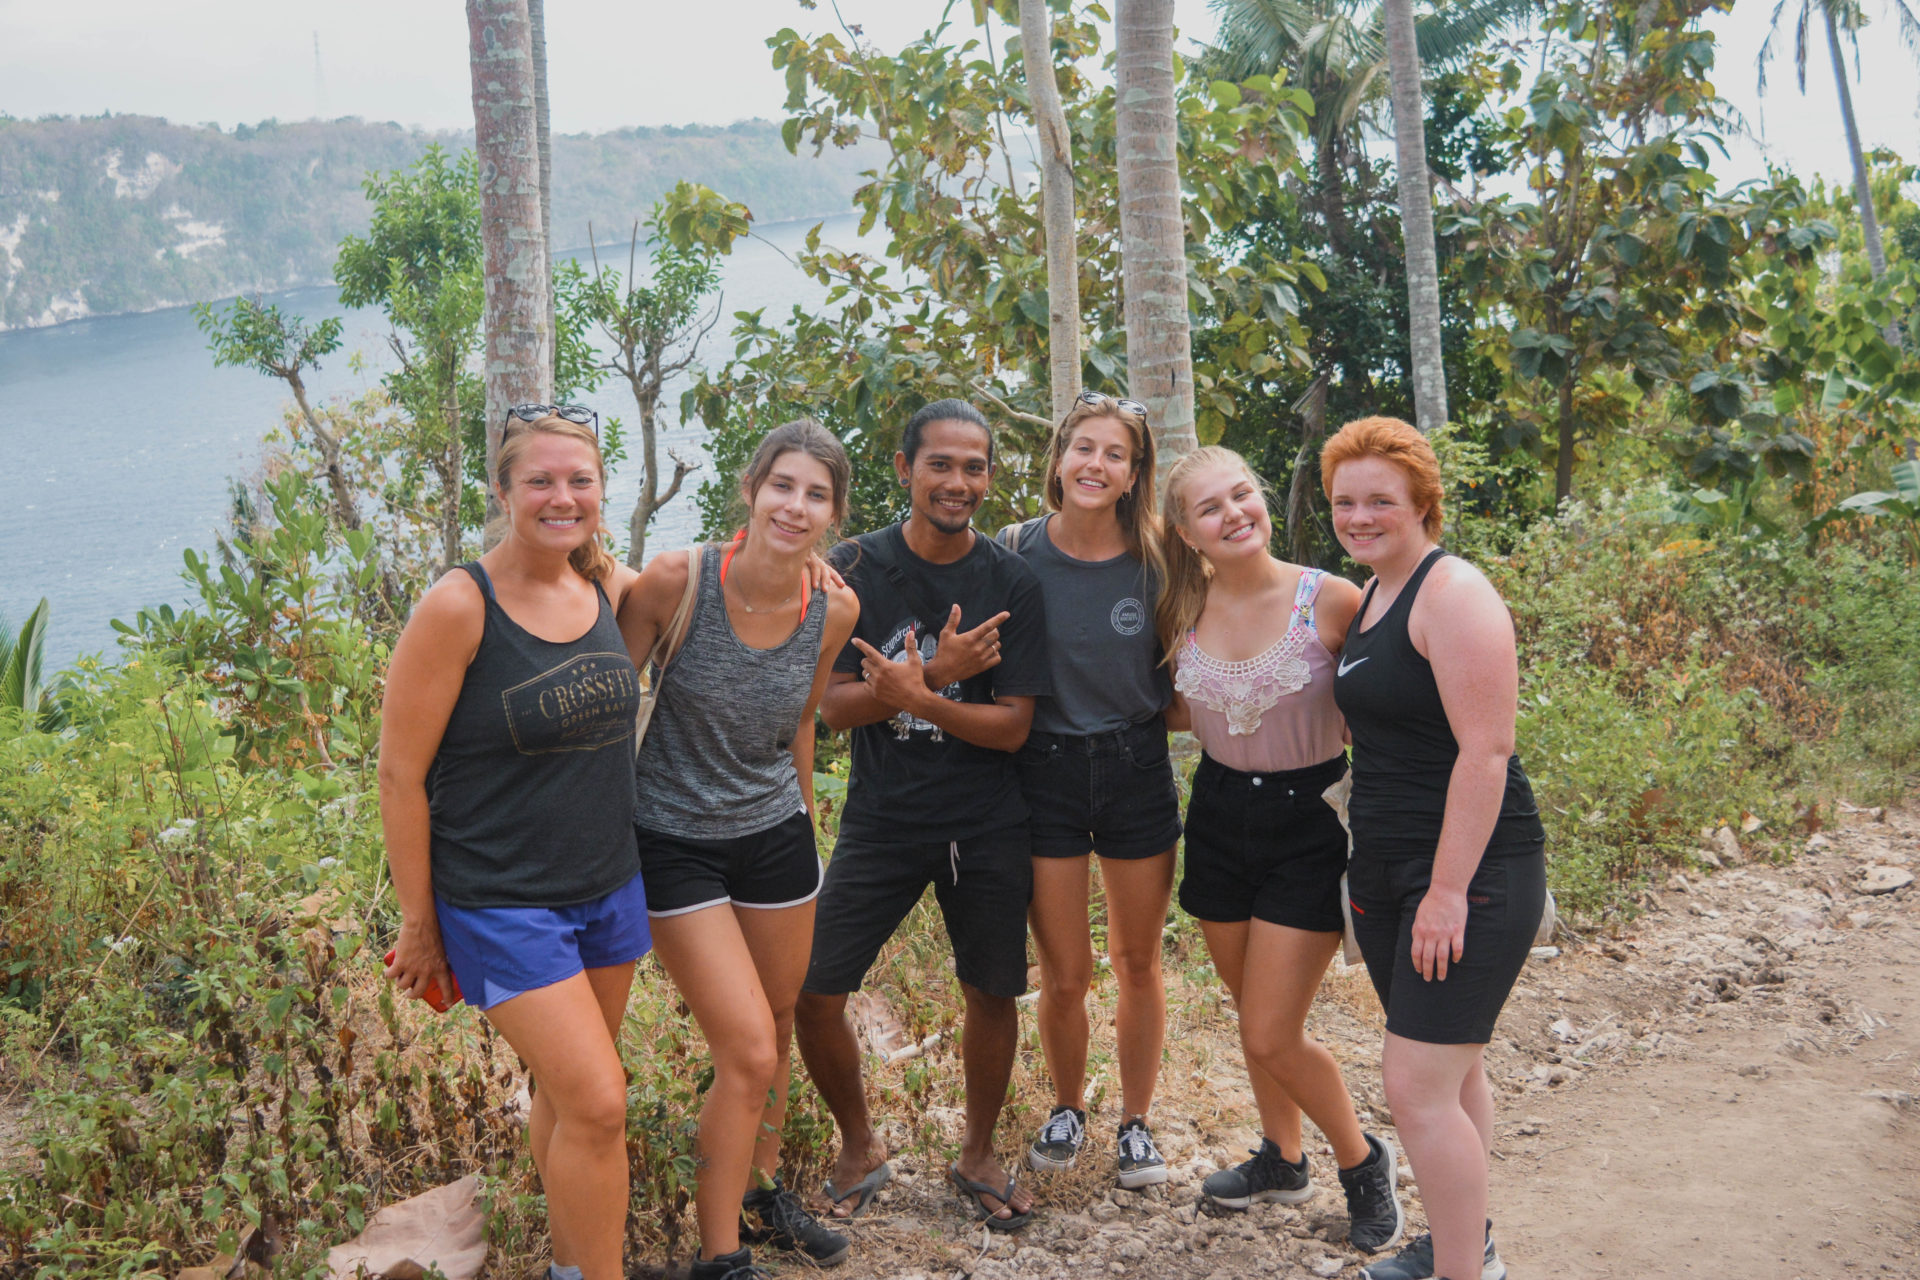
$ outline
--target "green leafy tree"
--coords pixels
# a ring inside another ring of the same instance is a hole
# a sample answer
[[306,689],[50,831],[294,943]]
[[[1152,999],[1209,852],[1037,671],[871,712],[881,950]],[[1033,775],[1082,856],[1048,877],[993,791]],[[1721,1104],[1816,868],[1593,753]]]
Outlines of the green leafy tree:
[[[644,562],[648,527],[658,511],[671,502],[696,464],[674,455],[671,477],[661,486],[657,417],[666,382],[688,369],[697,358],[701,340],[720,318],[719,305],[707,306],[719,288],[718,258],[735,235],[745,232],[751,214],[707,189],[682,183],[665,202],[656,204],[646,224],[646,279],[639,274],[640,224],[634,226],[626,275],[600,264],[594,247],[595,272],[581,286],[580,307],[606,338],[610,354],[596,367],[623,377],[634,399],[640,432],[641,489],[629,518],[627,563],[638,569]],[[677,242],[668,228],[676,217],[682,230]]]
[[[1809,262],[1832,228],[1800,224],[1801,194],[1793,183],[1720,195],[1707,163],[1725,112],[1709,81],[1715,42],[1702,21],[1731,0],[1662,0],[1653,6],[1617,0],[1602,10],[1568,2],[1554,6],[1543,24],[1541,66],[1523,105],[1508,110],[1501,145],[1508,170],[1526,175],[1531,200],[1501,196],[1447,212],[1439,223],[1480,303],[1480,323],[1489,354],[1513,378],[1501,408],[1512,421],[1537,427],[1555,464],[1555,500],[1571,495],[1578,447],[1627,429],[1637,415],[1659,422],[1658,396],[1682,388],[1680,417],[1712,431],[1759,425],[1748,419],[1754,373],[1747,362],[1754,338],[1766,325],[1746,286],[1772,254]],[[1811,445],[1791,432],[1767,439],[1777,464],[1799,466]],[[1502,67],[1503,82],[1517,88],[1523,71],[1516,58]]]
[[235,298],[224,311],[216,311],[213,303],[201,303],[193,309],[197,325],[207,337],[216,365],[246,367],[284,382],[293,396],[309,440],[321,455],[336,518],[344,529],[358,529],[362,523],[357,498],[348,481],[342,459],[341,441],[310,403],[302,374],[319,367],[320,359],[335,352],[341,344],[341,320],[333,317],[311,326],[301,317],[282,313],[277,305],[263,303],[257,298]]
[[[737,447],[784,418],[811,412],[836,431],[856,456],[855,527],[894,511],[898,492],[887,465],[904,418],[929,399],[957,395],[990,405],[1003,421],[1001,513],[1027,509],[1037,493],[1026,473],[1051,427],[1048,284],[1042,213],[1004,142],[1032,125],[1020,40],[1012,31],[1013,3],[980,10],[980,33],[944,22],[893,55],[877,51],[853,35],[780,33],[769,42],[790,86],[784,133],[792,147],[847,146],[876,133],[885,150],[853,200],[864,230],[884,224],[890,236],[887,259],[835,249],[812,232],[797,261],[827,289],[826,305],[775,321],[759,312],[737,317],[734,359],[698,378],[683,403],[709,426],[718,476],[701,490],[709,528],[725,520]],[[1176,93],[1189,306],[1223,336],[1194,372],[1199,435],[1216,440],[1251,376],[1305,356],[1298,287],[1322,283],[1312,264],[1269,259],[1246,263],[1226,253],[1222,238],[1280,194],[1305,125],[1306,96],[1267,76],[1241,85],[1182,79]],[[1109,17],[1098,5],[1076,4],[1054,15],[1055,84],[1072,129],[1084,386],[1119,393],[1129,386],[1121,305],[1115,103],[1112,79],[1091,74],[1104,60],[1097,25]],[[997,47],[986,34],[997,17],[1008,38]]]
[[479,522],[483,508],[465,489],[467,420],[481,421],[485,387],[468,366],[479,349],[484,294],[476,161],[469,151],[454,158],[436,144],[412,168],[367,177],[366,194],[375,209],[368,234],[344,239],[334,271],[343,302],[353,307],[379,306],[392,324],[391,345],[400,365],[384,382],[410,421],[409,453],[416,466],[425,466],[438,482],[438,492],[428,497],[441,528],[443,568],[460,563],[462,528]]

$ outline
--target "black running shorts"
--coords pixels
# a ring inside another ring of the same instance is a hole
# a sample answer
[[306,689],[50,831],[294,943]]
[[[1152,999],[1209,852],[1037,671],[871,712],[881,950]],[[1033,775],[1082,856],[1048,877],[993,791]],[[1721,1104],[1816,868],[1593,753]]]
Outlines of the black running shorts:
[[1027,828],[1024,823],[956,842],[922,843],[872,841],[841,835],[828,864],[816,915],[811,961],[803,989],[817,994],[842,995],[859,990],[874,960],[931,883],[945,923],[959,980],[989,995],[1010,998],[1026,991],[1027,910],[1032,894],[1032,867]]
[[1311,932],[1341,933],[1344,923],[1339,893],[1340,877],[1346,869],[1348,844],[1345,829],[1322,793],[1347,772],[1344,755],[1303,769],[1268,773],[1234,771],[1203,754],[1194,776],[1187,816],[1183,875],[1178,893],[1181,907],[1202,921],[1232,923],[1254,919]]
[[803,809],[775,826],[743,836],[720,839],[694,839],[635,827],[649,917],[671,917],[729,903],[743,908],[772,909],[798,906],[816,898],[822,886],[822,871],[811,818]]
[[1497,1018],[1531,951],[1547,893],[1544,850],[1537,847],[1530,855],[1484,856],[1468,887],[1468,917],[1461,959],[1449,961],[1445,980],[1424,980],[1414,966],[1411,935],[1416,913],[1431,882],[1433,858],[1358,856],[1351,863],[1348,876],[1354,931],[1371,979],[1387,1016],[1386,1030],[1403,1038],[1432,1044],[1486,1044],[1491,1039]]

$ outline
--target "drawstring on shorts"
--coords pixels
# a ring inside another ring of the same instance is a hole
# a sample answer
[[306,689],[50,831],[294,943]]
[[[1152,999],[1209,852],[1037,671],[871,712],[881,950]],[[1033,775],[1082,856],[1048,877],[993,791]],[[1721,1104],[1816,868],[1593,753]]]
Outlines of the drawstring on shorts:
[[958,841],[950,841],[950,864],[954,886],[958,886],[959,858]]

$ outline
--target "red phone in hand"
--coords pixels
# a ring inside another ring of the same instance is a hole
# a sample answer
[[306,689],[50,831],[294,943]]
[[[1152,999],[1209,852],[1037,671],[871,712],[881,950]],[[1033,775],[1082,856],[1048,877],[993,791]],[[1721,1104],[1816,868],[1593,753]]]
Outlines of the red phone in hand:
[[[430,983],[422,997],[429,1006],[438,1012],[445,1013],[454,1005],[462,1002],[464,998],[457,980],[449,971],[449,975],[452,986],[452,993],[450,997],[442,991],[437,981]],[[384,963],[389,966],[393,963],[396,952],[390,949],[384,956]]]

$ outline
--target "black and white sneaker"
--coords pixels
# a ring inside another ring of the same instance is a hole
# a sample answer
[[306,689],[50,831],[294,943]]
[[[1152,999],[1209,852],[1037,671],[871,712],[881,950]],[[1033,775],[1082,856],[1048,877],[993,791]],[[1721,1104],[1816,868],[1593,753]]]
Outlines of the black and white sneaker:
[[695,1257],[689,1268],[689,1280],[771,1280],[771,1276],[765,1269],[753,1264],[750,1251],[743,1247],[733,1253],[706,1260]]
[[1169,1176],[1165,1161],[1158,1151],[1150,1131],[1142,1118],[1136,1117],[1129,1120],[1120,1128],[1118,1138],[1118,1185],[1124,1189],[1135,1190],[1166,1183]]
[[1347,1197],[1350,1219],[1349,1240],[1357,1248],[1370,1254],[1391,1247],[1401,1239],[1405,1223],[1405,1215],[1397,1193],[1397,1155],[1391,1141],[1368,1132],[1364,1137],[1372,1151],[1369,1159],[1353,1169],[1340,1169],[1339,1178]]
[[[1362,1280],[1430,1280],[1434,1275],[1434,1257],[1432,1237],[1423,1233],[1392,1257],[1363,1267],[1360,1273]],[[1480,1280],[1505,1280],[1508,1273],[1491,1237],[1489,1222]]]
[[1221,1208],[1243,1210],[1257,1202],[1300,1204],[1313,1196],[1315,1189],[1309,1178],[1307,1160],[1304,1154],[1297,1164],[1288,1163],[1275,1143],[1263,1137],[1261,1147],[1250,1152],[1253,1158],[1231,1169],[1216,1172],[1204,1180],[1202,1190],[1209,1201]]
[[820,1224],[795,1193],[785,1188],[776,1176],[771,1188],[752,1188],[743,1197],[742,1208],[745,1215],[758,1219],[757,1229],[749,1222],[743,1222],[743,1235],[754,1243],[765,1243],[802,1254],[820,1267],[833,1267],[845,1261],[851,1246],[849,1238]]
[[1073,1168],[1085,1139],[1085,1111],[1060,1105],[1054,1109],[1029,1149],[1028,1162],[1033,1170],[1042,1172],[1067,1170]]

